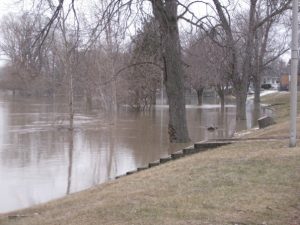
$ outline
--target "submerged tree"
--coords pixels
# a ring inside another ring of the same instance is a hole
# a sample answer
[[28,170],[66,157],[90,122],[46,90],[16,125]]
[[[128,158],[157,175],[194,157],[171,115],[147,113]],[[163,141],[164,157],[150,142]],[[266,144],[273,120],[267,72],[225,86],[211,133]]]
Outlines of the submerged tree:
[[161,66],[162,62],[160,47],[160,36],[158,32],[158,28],[157,24],[153,18],[148,19],[150,20],[145,20],[142,28],[133,39],[130,54],[131,52],[131,59],[129,65],[130,68],[127,74],[126,78],[128,86],[128,90],[127,95],[129,100],[129,104],[136,110],[144,110],[150,107],[155,104],[156,96],[156,92],[161,79],[161,72],[162,74]]
[[171,142],[185,142],[189,141],[186,118],[185,102],[184,91],[183,68],[181,48],[178,25],[178,2],[175,0],[168,0],[164,1],[160,0],[152,0],[151,2],[154,16],[159,25],[161,37],[161,47],[164,70],[164,82],[168,98],[169,106],[169,134]]
[[190,42],[190,46],[186,50],[186,54],[185,59],[188,65],[187,72],[190,85],[197,91],[198,101],[199,105],[201,105],[202,97],[202,93],[205,87],[214,87],[216,91],[219,96],[222,108],[224,108],[225,102],[225,88],[228,83],[228,75],[226,72],[227,62],[225,53],[225,49],[210,38],[210,36],[204,33],[200,33]]
[[[178,26],[178,19],[184,15],[178,15],[178,7],[180,3],[175,0],[151,0],[150,2],[152,9],[153,15],[159,26],[161,38],[161,49],[163,61],[164,73],[164,82],[168,96],[169,106],[169,134],[171,142],[185,142],[189,141],[186,118],[183,78],[183,68],[181,56],[181,49]],[[94,37],[99,37],[100,33],[108,26],[110,22],[114,20],[123,23],[123,25],[128,27],[130,23],[130,19],[138,14],[144,13],[150,5],[143,1],[123,0],[114,0],[108,2],[102,10],[102,12],[99,16],[95,26],[92,31]],[[60,0],[56,8],[51,0],[46,2],[53,8],[52,16],[40,34],[39,39],[43,40],[48,35],[50,30],[54,25],[60,11],[63,10],[64,0]],[[75,3],[77,1],[72,0],[69,7],[77,19]]]
[[[97,89],[85,88],[86,91],[95,90],[100,92],[102,97],[106,95],[109,88],[111,97],[106,99],[106,106],[113,105],[113,109],[117,104],[116,96],[118,95],[116,76],[118,74],[115,63],[119,58],[114,56],[117,51],[109,51],[114,48],[112,34],[115,27],[117,33],[124,34],[117,37],[119,42],[126,43],[126,32],[131,32],[135,26],[140,26],[140,18],[151,13],[158,27],[160,39],[161,64],[163,69],[163,78],[169,102],[169,134],[171,142],[188,142],[189,138],[186,118],[183,76],[184,72],[178,23],[181,19],[202,29],[208,27],[211,34],[215,31],[219,35],[211,35],[213,41],[221,41],[220,45],[225,54],[221,53],[221,58],[226,59],[222,65],[227,74],[235,91],[237,110],[237,121],[246,119],[245,108],[249,79],[253,71],[254,48],[256,31],[272,18],[286,10],[291,0],[265,1],[271,6],[269,15],[264,15],[257,20],[257,12],[258,0],[250,0],[246,11],[245,22],[243,33],[235,27],[237,22],[233,20],[232,15],[222,1],[212,0],[212,4],[194,0],[181,1],[175,0],[151,0],[147,1],[139,0],[106,0],[94,5],[97,10],[95,17],[87,21],[88,35],[83,39],[89,41],[84,45],[78,47],[86,54],[101,56],[94,60],[94,65],[86,66],[84,71],[90,71],[93,75],[87,83],[94,83]],[[77,1],[73,0],[45,1],[39,0],[37,10],[42,10],[50,9],[51,15],[40,30],[31,46],[43,46],[50,33],[58,27],[60,11],[66,10],[66,14],[72,22],[79,24]],[[196,17],[194,4],[201,4],[214,10],[205,16]],[[109,78],[104,81],[111,86],[103,89],[100,81],[104,77]],[[103,57],[102,52],[109,53],[108,61]],[[145,65],[135,70],[136,74],[140,73],[139,69],[145,70]],[[107,45],[101,45],[100,41],[106,40]],[[92,77],[97,77],[99,82],[93,82]],[[109,65],[109,69],[102,65]],[[216,40],[216,36],[222,38]],[[97,60],[101,58],[103,61]]]
[[237,109],[236,118],[238,120],[246,120],[246,102],[249,79],[253,70],[253,63],[255,44],[255,36],[258,29],[264,25],[274,17],[282,13],[288,9],[291,0],[271,1],[267,1],[267,4],[271,5],[270,12],[257,20],[257,8],[260,1],[256,0],[250,0],[245,19],[246,22],[242,32],[236,29],[237,25],[232,22],[233,20],[230,13],[228,13],[228,9],[218,0],[213,0],[214,5],[221,25],[224,32],[226,48],[227,48],[227,55],[229,62],[229,69],[230,79],[234,89],[236,98],[236,105]]
[[[255,93],[254,94],[254,103],[256,108],[258,108],[260,103],[260,97],[261,83],[262,75],[265,74],[266,70],[269,70],[270,65],[286,52],[289,48],[287,45],[287,31],[289,28],[289,26],[282,27],[281,23],[284,16],[283,14],[279,14],[272,17],[256,30],[255,35],[254,55],[253,64],[252,79]],[[263,4],[261,1],[258,5],[256,16],[257,17],[256,21],[260,21],[261,17],[267,16],[271,13],[273,5],[271,4]],[[282,31],[278,32],[280,26]]]

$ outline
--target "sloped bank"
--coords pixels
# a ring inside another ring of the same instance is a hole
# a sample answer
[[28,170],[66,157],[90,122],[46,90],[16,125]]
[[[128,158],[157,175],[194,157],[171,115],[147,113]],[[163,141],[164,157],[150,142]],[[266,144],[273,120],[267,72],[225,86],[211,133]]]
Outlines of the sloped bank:
[[[0,225],[15,224],[41,225],[68,224],[72,225],[87,224],[173,224],[197,224],[201,225],[214,224],[258,224],[293,225],[300,224],[300,148],[288,149],[288,139],[283,137],[288,131],[288,122],[282,122],[268,128],[253,133],[247,140],[220,147],[216,150],[206,151],[163,164],[141,172],[71,195],[61,199],[20,211],[0,215]],[[274,137],[267,141],[263,140],[268,137]]]
[[130,175],[153,167],[158,166],[167,162],[181,158],[190,155],[206,151],[208,150],[217,148],[223,146],[233,143],[234,142],[229,139],[222,141],[214,140],[216,141],[205,141],[197,143],[191,146],[175,152],[168,156],[160,159],[153,162],[150,162],[149,164],[142,167],[139,167],[135,170],[129,171],[122,175],[117,176],[116,179],[117,179]]

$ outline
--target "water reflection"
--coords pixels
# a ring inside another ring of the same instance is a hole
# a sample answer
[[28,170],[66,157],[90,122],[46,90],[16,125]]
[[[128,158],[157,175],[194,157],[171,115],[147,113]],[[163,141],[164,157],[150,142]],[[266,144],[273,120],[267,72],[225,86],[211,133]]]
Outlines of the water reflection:
[[[150,112],[140,113],[133,113],[127,108],[122,108],[115,117],[86,111],[86,106],[82,104],[75,104],[74,130],[68,130],[68,109],[64,99],[23,98],[1,95],[0,100],[0,197],[0,213],[21,208],[53,199],[81,190],[106,181],[126,172],[167,155],[183,147],[183,145],[169,143],[167,134],[168,108],[164,105],[159,105]],[[193,141],[198,141],[206,139],[230,137],[236,129],[235,120],[235,107],[229,104],[222,110],[214,99],[204,99],[205,104],[201,107],[191,105],[187,107],[187,116],[189,133]],[[253,122],[251,103],[249,104],[248,115],[249,119],[247,126],[251,126]],[[219,128],[209,133],[206,128],[213,125]]]
[[74,142],[73,131],[75,130],[71,129],[69,131],[69,156],[68,154],[69,158],[68,173],[67,186],[66,195],[70,194],[71,186],[72,175],[73,161],[73,156]]

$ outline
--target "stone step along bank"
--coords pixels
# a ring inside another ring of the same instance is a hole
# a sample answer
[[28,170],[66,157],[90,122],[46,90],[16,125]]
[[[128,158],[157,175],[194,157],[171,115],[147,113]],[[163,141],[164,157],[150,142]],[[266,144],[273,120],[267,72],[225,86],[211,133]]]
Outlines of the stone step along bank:
[[196,143],[195,144],[191,146],[175,152],[168,156],[160,159],[153,162],[150,162],[149,164],[142,167],[139,167],[135,170],[129,171],[125,174],[117,176],[116,179],[136,173],[159,165],[167,162],[181,158],[185,156],[201,152],[211,149],[214,149],[222,146],[227,145],[232,143],[232,141],[226,141],[228,140],[224,141],[207,141]]

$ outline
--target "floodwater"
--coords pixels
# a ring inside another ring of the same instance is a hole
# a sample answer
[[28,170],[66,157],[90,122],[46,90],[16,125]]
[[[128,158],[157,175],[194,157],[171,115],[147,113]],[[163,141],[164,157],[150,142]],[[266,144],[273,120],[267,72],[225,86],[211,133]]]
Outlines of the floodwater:
[[[67,128],[68,120],[67,105],[63,100],[42,98],[31,98],[17,97],[1,94],[0,101],[0,213],[7,212],[47,201],[88,188],[114,178],[118,175],[123,174],[169,154],[183,147],[183,145],[169,144],[167,131],[168,115],[168,107],[164,105],[159,105],[149,112],[141,113],[134,113],[125,107],[119,110],[118,114],[113,117],[95,112],[89,112],[84,105],[77,104],[74,124],[75,128],[71,133]],[[226,105],[224,114],[214,100],[204,99],[205,106],[201,107],[187,105],[187,117],[190,136],[193,141],[200,141],[206,139],[222,137],[230,137],[235,131],[235,105]],[[251,104],[248,106],[248,127],[252,126],[253,121]],[[214,132],[207,132],[207,126],[216,126],[219,128]]]

